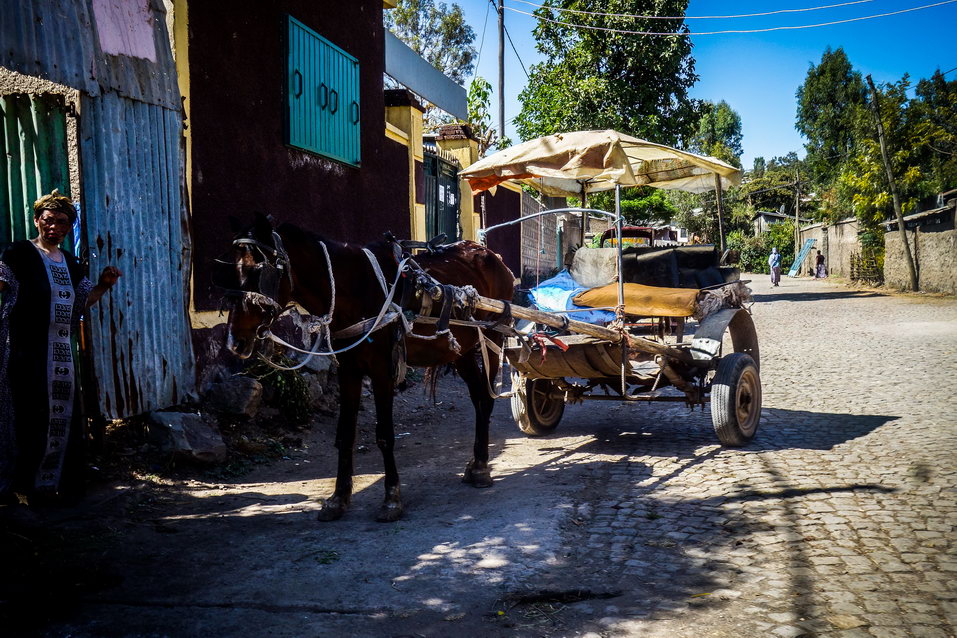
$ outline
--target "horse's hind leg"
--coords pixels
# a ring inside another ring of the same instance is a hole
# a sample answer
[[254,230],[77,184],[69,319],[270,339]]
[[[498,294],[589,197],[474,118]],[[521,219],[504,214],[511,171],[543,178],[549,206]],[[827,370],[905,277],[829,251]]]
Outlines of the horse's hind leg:
[[385,477],[385,497],[376,519],[381,522],[392,522],[398,520],[403,513],[398,472],[394,456],[395,438],[393,415],[394,385],[391,368],[384,368],[372,373],[372,386],[376,409],[376,440],[383,457]]
[[340,402],[335,444],[338,451],[338,467],[334,494],[324,501],[318,515],[319,521],[332,521],[341,518],[350,504],[353,487],[353,468],[358,409],[361,395],[362,374],[348,366],[343,365],[338,369]]
[[[476,415],[473,457],[467,464],[463,478],[464,482],[480,488],[490,487],[493,482],[488,464],[489,424],[494,401],[490,395],[485,373],[478,364],[474,350],[466,353],[455,362],[456,369],[467,385]],[[489,368],[498,368],[492,363]]]

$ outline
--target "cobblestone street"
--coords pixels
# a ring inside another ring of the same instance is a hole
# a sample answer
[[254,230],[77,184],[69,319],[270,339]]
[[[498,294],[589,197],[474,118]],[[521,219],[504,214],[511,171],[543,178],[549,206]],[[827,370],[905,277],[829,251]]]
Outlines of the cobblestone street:
[[794,636],[899,638],[954,636],[957,623],[957,423],[950,381],[957,372],[957,303],[951,300],[861,293],[825,282],[784,278],[780,288],[770,288],[764,276],[755,276],[753,313],[760,337],[764,405],[762,422],[754,442],[742,449],[722,449],[716,444],[707,411],[689,416],[685,408],[588,405],[567,411],[560,428],[589,419],[601,443],[601,463],[594,463],[590,483],[606,496],[599,501],[582,500],[578,505],[581,544],[577,555],[626,595],[610,604],[593,604],[596,634],[648,636]]
[[104,486],[76,511],[50,510],[41,528],[68,540],[52,569],[60,582],[79,584],[58,594],[69,610],[40,632],[50,636],[367,636],[734,638],[947,638],[957,622],[957,430],[951,381],[957,374],[957,299],[859,292],[830,282],[784,279],[779,289],[757,276],[753,312],[759,337],[765,412],[755,439],[742,449],[718,446],[709,410],[692,412],[678,403],[646,405],[592,402],[569,407],[554,434],[529,439],[513,423],[506,400],[497,404],[492,421],[492,488],[477,490],[459,481],[472,443],[472,409],[461,381],[443,378],[437,406],[418,388],[397,397],[397,452],[407,510],[404,519],[388,526],[372,521],[381,496],[382,462],[375,450],[374,412],[368,399],[360,418],[354,503],[342,521],[319,524],[315,513],[332,490],[334,415],[317,420],[288,456],[236,478],[143,478],[138,484]]

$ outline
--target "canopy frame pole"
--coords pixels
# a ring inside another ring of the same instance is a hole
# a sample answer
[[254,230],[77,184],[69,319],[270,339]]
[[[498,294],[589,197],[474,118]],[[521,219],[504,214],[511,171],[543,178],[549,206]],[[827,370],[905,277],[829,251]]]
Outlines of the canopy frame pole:
[[566,207],[568,208],[551,209],[525,216],[486,228],[480,229],[478,231],[480,242],[484,244],[486,240],[487,233],[490,231],[531,220],[541,216],[548,215],[565,213],[582,214],[580,215],[590,214],[607,217],[614,223],[618,215],[601,210],[575,207]]

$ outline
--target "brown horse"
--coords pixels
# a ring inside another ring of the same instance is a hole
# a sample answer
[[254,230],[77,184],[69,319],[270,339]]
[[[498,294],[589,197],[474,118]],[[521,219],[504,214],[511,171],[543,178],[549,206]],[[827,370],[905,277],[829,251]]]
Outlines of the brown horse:
[[[260,214],[251,228],[238,234],[233,246],[233,259],[243,302],[234,303],[228,316],[229,348],[242,359],[250,356],[274,319],[293,300],[314,316],[328,316],[333,348],[341,349],[356,342],[357,336],[336,339],[336,333],[361,321],[378,317],[386,296],[367,254],[358,246],[331,241],[287,223],[274,230],[270,221]],[[373,331],[360,345],[337,355],[340,401],[336,440],[338,468],[334,494],[325,500],[317,518],[324,521],[339,519],[350,504],[353,487],[353,458],[363,377],[370,377],[376,410],[376,439],[385,465],[385,499],[376,519],[391,522],[403,515],[399,479],[394,456],[393,400],[397,361],[404,349],[408,365],[430,367],[452,363],[468,387],[476,415],[473,456],[465,468],[464,481],[478,487],[489,487],[492,481],[488,465],[489,422],[494,401],[490,393],[490,379],[494,379],[499,363],[496,356],[489,357],[489,368],[483,371],[478,361],[479,331],[473,327],[452,326],[449,334],[436,336],[435,325],[416,325],[413,335],[405,336],[398,321]],[[414,258],[437,282],[459,286],[472,285],[480,295],[508,301],[512,299],[514,276],[497,254],[474,242],[462,241]],[[394,242],[379,242],[365,247],[374,255],[386,282],[397,281],[398,266]],[[500,347],[503,335],[488,329],[488,338]],[[489,319],[476,312],[476,319]]]

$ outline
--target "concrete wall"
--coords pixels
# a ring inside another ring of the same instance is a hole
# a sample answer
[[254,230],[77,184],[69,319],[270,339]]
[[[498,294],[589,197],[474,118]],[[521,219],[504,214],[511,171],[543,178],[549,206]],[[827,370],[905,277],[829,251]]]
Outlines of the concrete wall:
[[[917,269],[919,286],[922,291],[957,294],[957,232],[955,228],[954,211],[952,210],[942,223],[920,226],[913,230],[907,230],[907,236]],[[885,259],[884,270],[885,284],[890,287],[901,289],[910,289],[910,280],[902,243],[898,230],[885,234]]]
[[829,274],[844,277],[850,277],[850,270],[851,256],[861,251],[858,235],[859,231],[859,222],[855,219],[840,222],[826,227],[826,248],[821,250],[825,257],[825,263]]
[[802,228],[800,232],[800,244],[797,250],[809,239],[814,239],[815,243],[812,249],[803,262],[798,272],[798,276],[807,276],[812,274],[816,264],[816,257],[818,249],[825,257],[825,264],[828,265],[826,239],[827,227],[822,224],[814,224],[814,225]]

